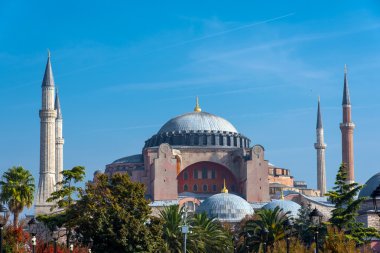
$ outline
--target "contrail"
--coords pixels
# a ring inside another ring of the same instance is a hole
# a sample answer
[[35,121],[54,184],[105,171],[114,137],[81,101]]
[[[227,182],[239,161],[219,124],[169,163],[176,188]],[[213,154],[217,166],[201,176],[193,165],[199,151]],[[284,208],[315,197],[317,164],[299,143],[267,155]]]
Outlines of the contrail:
[[[295,15],[295,13],[289,13],[284,15],[265,20],[237,27],[219,32],[206,35],[205,36],[184,41],[173,44],[160,48],[141,54],[146,55],[156,52],[176,47],[187,44],[204,40],[216,37],[233,32],[253,27],[258,25],[272,22],[278,20],[283,19],[287,17]],[[120,60],[125,59],[125,56],[119,57],[108,61],[97,64],[92,65],[59,75],[55,77],[63,77],[68,76],[87,70],[91,69],[110,64],[111,63],[116,62]],[[40,82],[36,80],[25,84],[13,86],[13,88],[19,88],[31,85],[32,84]]]
[[181,42],[174,44],[155,50],[156,51],[162,50],[179,46],[186,44],[203,40],[216,37],[219,36],[229,33],[245,29],[256,26],[262,24],[269,23],[278,20],[283,19],[290,16],[295,15],[295,13],[288,13],[288,14],[269,19],[241,26],[215,33],[211,34],[201,37]]

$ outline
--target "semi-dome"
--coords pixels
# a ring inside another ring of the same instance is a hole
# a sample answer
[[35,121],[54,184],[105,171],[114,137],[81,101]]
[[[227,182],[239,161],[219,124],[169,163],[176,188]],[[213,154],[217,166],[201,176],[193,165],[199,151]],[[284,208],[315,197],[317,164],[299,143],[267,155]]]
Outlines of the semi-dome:
[[290,216],[294,217],[294,218],[298,217],[298,212],[301,207],[300,205],[292,201],[288,200],[281,199],[279,200],[274,200],[263,206],[262,208],[268,210],[273,210],[277,207],[281,208],[282,209],[284,213],[289,212],[290,212]]
[[359,197],[371,197],[372,192],[380,185],[380,172],[374,175],[367,181],[362,189],[359,194]]
[[218,116],[205,112],[191,112],[176,117],[171,119],[166,123],[162,126],[158,133],[159,134],[168,132],[181,131],[216,131],[225,132],[238,133],[237,129],[228,121]]
[[239,222],[247,215],[253,215],[254,211],[251,205],[247,201],[240,197],[234,194],[224,193],[220,193],[212,196],[204,200],[201,204],[196,211],[197,213],[201,213],[205,212],[209,218],[216,218],[222,222]]

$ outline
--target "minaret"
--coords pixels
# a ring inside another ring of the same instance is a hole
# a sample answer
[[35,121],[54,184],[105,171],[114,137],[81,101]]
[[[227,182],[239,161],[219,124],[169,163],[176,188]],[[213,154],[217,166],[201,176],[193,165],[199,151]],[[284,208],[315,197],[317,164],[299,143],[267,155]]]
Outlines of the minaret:
[[347,68],[345,64],[344,75],[344,86],[342,106],[343,108],[343,121],[340,125],[342,136],[342,163],[346,166],[347,172],[347,181],[350,183],[354,182],[354,152],[353,133],[355,126],[351,118],[351,107],[349,91],[347,77]]
[[61,172],[63,171],[63,151],[64,139],[62,133],[63,121],[58,92],[58,87],[57,90],[55,98],[55,109],[57,113],[57,117],[55,121],[55,133],[56,137],[55,152],[55,165],[56,171],[55,169],[56,177],[56,181],[57,183],[62,181],[62,176]]
[[57,113],[54,107],[54,82],[50,59],[50,51],[49,53],[42,85],[42,107],[39,112],[40,120],[40,166],[38,190],[36,198],[35,209],[36,214],[50,213],[50,207],[54,204],[46,202],[47,199],[55,189],[56,179],[55,151],[56,141],[55,132],[56,134],[55,124]]
[[324,132],[323,128],[321,112],[320,105],[320,100],[318,97],[317,125],[316,123],[316,142],[314,146],[317,151],[317,188],[320,192],[322,197],[326,192],[326,181],[325,162],[325,150],[327,145],[324,142]]

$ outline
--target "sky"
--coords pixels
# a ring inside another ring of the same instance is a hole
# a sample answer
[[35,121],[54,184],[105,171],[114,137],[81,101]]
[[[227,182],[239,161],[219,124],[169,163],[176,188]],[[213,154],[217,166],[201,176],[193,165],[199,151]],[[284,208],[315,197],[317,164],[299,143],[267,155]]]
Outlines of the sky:
[[59,91],[64,123],[64,168],[68,169],[80,164],[86,167],[88,181],[95,170],[104,170],[106,165],[121,157],[140,153],[146,139],[154,135],[165,122],[176,116],[193,110],[198,95],[202,110],[225,118],[254,143],[264,145],[266,159],[277,166],[288,168],[296,180],[305,180],[309,187],[316,188],[316,153],[314,146],[318,95],[320,97],[325,136],[327,179],[328,189],[332,188],[341,159],[341,137],[340,130],[344,64],[347,64],[353,121],[356,125],[354,139],[356,180],[361,184],[380,170],[378,161],[380,90],[380,3],[375,1],[126,1],[35,1],[0,0],[0,174],[13,165],[20,165],[32,171],[37,183],[39,166],[39,110],[41,106],[41,84],[47,58],[47,48],[50,52],[55,81]]

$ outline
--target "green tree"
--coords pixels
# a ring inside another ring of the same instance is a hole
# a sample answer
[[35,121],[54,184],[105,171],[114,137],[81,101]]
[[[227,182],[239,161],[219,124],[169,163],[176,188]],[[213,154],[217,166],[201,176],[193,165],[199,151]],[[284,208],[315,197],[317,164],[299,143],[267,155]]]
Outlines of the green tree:
[[0,183],[1,188],[0,199],[3,203],[7,203],[8,207],[10,211],[13,215],[13,225],[15,228],[18,227],[19,215],[23,210],[26,207],[30,208],[33,205],[35,186],[33,177],[29,171],[20,166],[16,166],[9,169],[3,174],[2,179]]
[[[75,184],[84,180],[85,174],[85,167],[81,166],[76,166],[71,169],[62,171],[62,181],[57,182],[56,186],[57,190],[55,192],[51,193],[51,197],[47,198],[47,202],[53,202],[56,204],[50,208],[52,210],[56,208],[62,209],[70,207],[73,203],[75,194],[78,194],[81,190],[81,188],[76,186]],[[49,216],[45,217],[40,217],[40,220],[44,221],[52,225],[56,222],[58,226],[60,222],[65,219],[65,213],[61,213],[52,217],[51,215],[51,220]],[[69,241],[71,236],[71,228],[69,224],[66,224],[66,233],[67,231],[66,242],[67,246],[69,245]]]
[[[265,240],[266,242],[268,247],[272,247],[275,242],[283,239],[285,235],[284,230],[284,226],[285,222],[288,218],[289,212],[284,213],[282,209],[277,207],[273,210],[269,210],[261,209],[250,219],[245,220],[239,232],[238,252],[247,252],[247,248],[256,252],[260,251],[264,245]],[[268,232],[266,241],[264,232],[266,229]]]
[[192,227],[192,234],[190,234],[190,239],[195,241],[197,248],[200,248],[198,252],[233,252],[232,236],[229,231],[225,230],[221,223],[216,219],[211,219],[207,217],[206,213],[202,213],[200,214],[196,214],[191,218],[190,223]]
[[358,211],[362,202],[366,199],[365,197],[355,198],[363,187],[357,183],[347,183],[347,172],[344,164],[342,164],[339,169],[336,178],[335,185],[331,191],[326,194],[331,202],[335,204],[335,208],[332,212],[332,216],[329,221],[332,225],[337,227],[340,230],[345,231],[346,237],[350,239],[355,240],[358,245],[366,243],[366,241],[372,237],[380,237],[380,234],[373,228],[366,228],[363,223],[355,221],[358,215]]
[[162,237],[162,232],[160,220],[150,216],[151,210],[146,199],[144,198],[145,188],[143,184],[132,182],[127,174],[115,174],[110,178],[106,175],[102,174],[97,176],[96,182],[87,184],[85,189],[81,194],[79,199],[67,209],[67,221],[65,226],[73,227],[75,231],[75,235],[84,242],[93,241],[93,251],[105,253],[112,252],[160,252],[163,244]]
[[[197,214],[190,214],[187,218],[187,223],[190,227],[191,233],[188,234],[187,247],[187,252],[233,252],[232,241],[232,236],[222,225],[218,220],[208,218],[205,213]],[[185,210],[176,205],[166,207],[160,211],[160,217],[163,221],[163,237],[165,244],[166,252],[170,252],[174,253],[183,252],[183,243],[184,239],[180,229],[185,221]]]
[[294,223],[294,227],[302,242],[307,245],[311,245],[314,239],[314,230],[310,229],[313,225],[310,219],[310,214],[312,210],[311,208],[311,204],[309,203],[307,204],[302,204],[300,210],[299,208],[298,216],[295,220]]
[[78,193],[82,188],[75,186],[76,183],[83,181],[85,174],[85,167],[81,166],[76,166],[69,170],[64,170],[61,172],[63,178],[61,182],[57,182],[56,186],[57,190],[50,195],[52,196],[47,199],[47,202],[55,202],[56,204],[52,209],[52,210],[57,207],[60,208],[65,208],[70,206],[73,202],[74,198],[74,194]]

